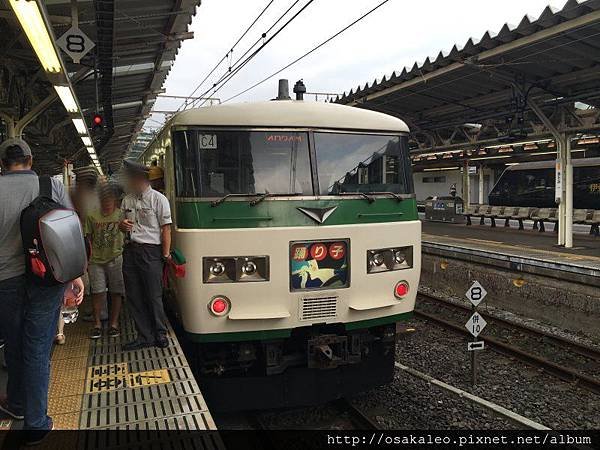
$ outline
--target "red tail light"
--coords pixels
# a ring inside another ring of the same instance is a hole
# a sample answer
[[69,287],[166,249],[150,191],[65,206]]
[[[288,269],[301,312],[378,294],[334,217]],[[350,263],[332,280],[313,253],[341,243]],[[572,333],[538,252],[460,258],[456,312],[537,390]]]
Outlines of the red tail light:
[[222,316],[228,313],[230,308],[230,303],[229,299],[223,296],[217,296],[210,301],[208,306],[211,313],[217,316]]
[[409,286],[408,282],[404,281],[401,281],[396,284],[394,291],[394,294],[396,298],[400,299],[406,296],[409,292]]

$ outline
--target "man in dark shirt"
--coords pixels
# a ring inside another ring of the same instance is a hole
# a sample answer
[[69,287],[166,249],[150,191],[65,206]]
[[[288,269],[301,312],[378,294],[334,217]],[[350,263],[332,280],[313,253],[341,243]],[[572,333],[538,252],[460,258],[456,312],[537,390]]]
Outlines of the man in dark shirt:
[[[2,175],[0,179],[0,331],[6,342],[6,360],[8,368],[7,396],[0,398],[0,411],[17,420],[25,420],[25,429],[33,431],[29,436],[33,442],[42,438],[53,426],[51,418],[47,416],[47,403],[49,379],[50,352],[66,286],[80,293],[72,300],[79,305],[83,297],[83,284],[80,278],[66,285],[42,286],[27,279],[20,227],[21,212],[39,195],[39,178],[32,170],[32,151],[25,141],[12,138],[0,144],[0,161],[2,165]],[[52,179],[52,198],[68,209],[72,206],[61,182]]]

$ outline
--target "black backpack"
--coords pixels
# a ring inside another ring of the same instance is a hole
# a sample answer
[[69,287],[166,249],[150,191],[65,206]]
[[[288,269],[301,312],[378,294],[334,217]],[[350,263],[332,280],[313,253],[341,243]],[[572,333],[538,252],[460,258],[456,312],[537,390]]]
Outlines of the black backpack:
[[67,209],[52,199],[52,181],[50,177],[39,177],[39,195],[21,212],[20,225],[23,247],[26,259],[26,268],[27,276],[36,284],[50,286],[66,283],[83,275],[87,269],[87,253],[80,221],[76,212],[71,209]]

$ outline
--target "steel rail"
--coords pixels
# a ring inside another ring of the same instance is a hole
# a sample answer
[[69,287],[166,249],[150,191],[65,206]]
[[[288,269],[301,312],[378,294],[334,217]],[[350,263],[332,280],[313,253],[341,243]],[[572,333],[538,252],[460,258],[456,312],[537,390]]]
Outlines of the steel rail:
[[351,403],[351,401],[346,398],[341,398],[331,403],[342,413],[348,413],[349,416],[354,425],[356,425],[358,430],[376,430],[381,427],[373,420],[369,417],[361,410]]
[[[597,394],[600,394],[600,380],[596,379],[533,354],[527,352],[492,337],[480,335],[480,339],[484,340],[490,347],[497,352],[509,357],[514,357],[531,366],[537,368],[541,368],[548,373],[566,381],[575,383],[581,387]],[[439,317],[433,314],[415,310],[414,312],[415,316],[434,322],[448,329],[464,335],[470,336],[469,332],[464,326],[453,323]]]
[[[558,335],[507,319],[496,316],[482,311],[478,311],[480,315],[490,322],[496,322],[504,325],[510,328],[514,328],[534,336],[543,338],[557,345],[563,346],[572,352],[600,362],[600,349],[576,342]],[[450,307],[470,312],[472,307],[455,303],[443,298],[419,292],[418,296],[435,301],[440,302]]]

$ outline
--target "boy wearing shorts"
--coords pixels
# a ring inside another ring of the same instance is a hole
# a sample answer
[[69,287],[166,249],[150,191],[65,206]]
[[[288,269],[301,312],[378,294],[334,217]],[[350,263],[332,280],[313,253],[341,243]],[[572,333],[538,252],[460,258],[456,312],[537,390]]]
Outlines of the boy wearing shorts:
[[111,303],[108,335],[113,338],[120,336],[119,325],[119,319],[124,291],[124,285],[122,271],[123,234],[119,229],[119,224],[121,217],[121,210],[117,207],[118,197],[118,191],[116,185],[104,184],[99,188],[100,204],[100,209],[89,213],[86,218],[85,225],[85,233],[91,244],[92,252],[88,271],[92,296],[94,325],[90,333],[90,339],[99,339],[102,335],[102,328],[101,315],[103,307],[106,303],[106,295],[107,289],[110,294]]

